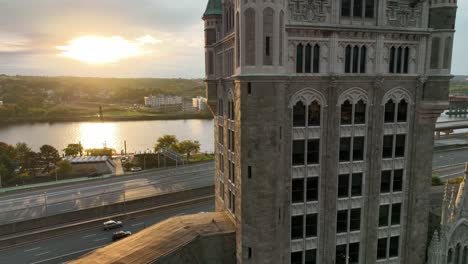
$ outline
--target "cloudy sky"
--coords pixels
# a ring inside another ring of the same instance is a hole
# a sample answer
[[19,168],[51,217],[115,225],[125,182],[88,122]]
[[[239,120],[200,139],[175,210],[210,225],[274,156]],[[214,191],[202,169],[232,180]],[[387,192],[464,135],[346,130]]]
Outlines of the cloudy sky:
[[[203,27],[201,19],[207,0],[32,0],[0,0],[0,74],[43,75],[53,76],[58,75],[113,77],[170,77],[201,78],[204,72]],[[464,45],[468,39],[468,1],[462,0],[459,4],[453,71],[456,74],[468,74],[468,54]]]

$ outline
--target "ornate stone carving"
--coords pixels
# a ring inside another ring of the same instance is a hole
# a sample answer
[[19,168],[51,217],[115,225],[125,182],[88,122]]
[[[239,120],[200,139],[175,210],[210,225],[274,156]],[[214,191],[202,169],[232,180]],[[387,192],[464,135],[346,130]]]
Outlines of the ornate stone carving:
[[321,106],[326,107],[327,107],[325,97],[318,91],[314,89],[308,88],[306,88],[296,93],[291,97],[289,107],[293,108],[296,103],[300,101],[307,105],[311,104],[312,102],[317,101]]
[[394,103],[398,103],[402,100],[404,99],[408,104],[412,104],[414,103],[410,96],[409,92],[402,88],[398,87],[392,89],[385,94],[382,101],[382,106],[384,106],[388,101],[388,100],[392,99]]
[[325,22],[327,16],[330,12],[331,8],[330,0],[289,0],[289,7],[290,17],[292,21],[313,23],[314,22]]
[[341,107],[341,106],[344,102],[348,100],[351,104],[356,104],[361,100],[365,103],[367,104],[368,102],[367,92],[366,91],[362,89],[357,87],[354,87],[347,90],[339,97],[337,107]]
[[421,4],[417,4],[413,7],[409,2],[394,0],[389,0],[387,4],[387,10],[388,24],[395,27],[415,27],[419,25],[418,21],[421,16]]

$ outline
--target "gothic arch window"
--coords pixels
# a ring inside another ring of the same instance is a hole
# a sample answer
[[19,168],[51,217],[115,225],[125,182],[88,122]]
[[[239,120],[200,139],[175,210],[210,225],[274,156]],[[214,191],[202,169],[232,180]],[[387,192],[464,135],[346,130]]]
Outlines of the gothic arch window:
[[302,101],[298,101],[293,107],[293,127],[305,127],[306,125],[306,108],[303,102]]
[[354,88],[341,95],[338,101],[338,105],[340,108],[340,125],[351,125],[355,124],[358,125],[362,124],[366,124],[367,102],[367,98],[366,94],[362,89],[358,88]]
[[251,66],[255,65],[256,61],[255,60],[256,53],[255,52],[256,47],[255,30],[256,26],[255,21],[256,12],[253,8],[249,8],[244,12],[245,20],[245,26],[244,30],[245,34],[245,61],[246,65]]
[[273,31],[274,11],[272,8],[268,7],[264,9],[263,14],[263,37],[264,42],[263,45],[263,64],[266,65],[272,65],[273,63],[273,49],[272,45],[273,41]]
[[445,69],[449,69],[451,65],[452,51],[452,39],[453,38],[449,37],[445,39],[444,52],[444,57],[443,68]]
[[293,127],[317,127],[321,125],[321,116],[324,98],[321,94],[313,90],[309,89],[305,89],[297,93],[292,97],[290,102],[290,106],[293,110]]
[[450,264],[452,263],[453,259],[453,249],[449,249],[447,256],[447,263]]
[[466,264],[467,262],[468,264],[468,246],[465,246],[463,250],[462,261],[462,263]]
[[367,55],[367,49],[365,45],[361,46],[356,45],[352,46],[353,45],[347,45],[345,48],[345,73],[365,73],[366,71]]
[[408,73],[409,69],[409,54],[410,50],[409,47],[396,46],[392,46],[390,49],[389,71],[389,73],[398,73],[396,74],[404,73]]
[[304,46],[302,43],[299,43],[296,48],[296,73],[320,73],[320,44],[313,44],[309,43]]
[[341,16],[343,17],[364,18],[374,18],[375,8],[375,0],[342,0],[341,3]]
[[458,243],[456,247],[455,254],[455,258],[454,256],[455,262],[453,263],[458,264],[460,263],[460,259],[462,248],[460,243]]
[[385,94],[382,104],[384,107],[384,123],[397,123],[395,122],[401,123],[408,121],[409,105],[413,103],[412,102],[408,93],[404,89],[398,88],[394,88]]
[[439,61],[440,43],[440,38],[436,37],[432,39],[431,55],[430,68],[433,69],[438,69],[439,67]]

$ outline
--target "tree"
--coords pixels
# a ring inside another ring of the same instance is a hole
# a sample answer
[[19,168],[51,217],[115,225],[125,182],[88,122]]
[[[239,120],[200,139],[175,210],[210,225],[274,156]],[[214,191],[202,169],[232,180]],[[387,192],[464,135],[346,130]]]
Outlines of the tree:
[[160,151],[160,150],[169,148],[176,149],[176,147],[178,143],[178,139],[173,135],[165,135],[159,138],[158,138],[157,142],[154,148],[155,148],[155,151]]
[[41,162],[42,162],[45,167],[45,171],[49,174],[51,167],[55,167],[56,165],[61,159],[60,155],[57,149],[56,150],[53,146],[47,145],[43,145],[40,149],[40,154],[39,152]]
[[0,153],[2,153],[6,155],[11,159],[15,159],[16,157],[16,152],[14,147],[3,142],[0,142]]
[[41,156],[40,154],[32,151],[28,151],[30,152],[25,153],[23,158],[22,171],[27,171],[30,176],[35,176],[36,174],[36,170],[40,165],[41,161],[40,163]]
[[82,156],[83,154],[83,146],[80,144],[68,144],[68,145],[63,151],[65,152],[65,156],[70,156],[75,157],[79,155]]
[[26,162],[26,156],[32,151],[31,148],[25,143],[21,142],[16,144],[15,149],[16,157],[20,165],[23,166]]
[[177,151],[181,153],[181,154],[185,154],[187,155],[187,159],[189,162],[191,153],[195,153],[199,152],[201,147],[199,142],[198,141],[184,140],[177,144]]
[[61,175],[67,175],[71,174],[72,170],[73,170],[72,166],[70,162],[65,160],[62,160],[57,163],[57,173]]

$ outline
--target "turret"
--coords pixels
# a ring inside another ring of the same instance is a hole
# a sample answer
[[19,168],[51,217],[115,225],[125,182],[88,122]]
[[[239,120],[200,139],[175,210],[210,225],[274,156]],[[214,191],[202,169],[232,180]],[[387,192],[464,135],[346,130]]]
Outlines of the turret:
[[457,0],[429,0],[430,10],[429,23],[428,27],[434,30],[431,39],[429,51],[430,52],[429,71],[430,74],[441,75],[446,75],[450,74],[451,68],[451,63],[453,44],[453,39],[455,31],[455,23],[457,8]]
[[214,51],[213,46],[221,37],[222,33],[222,5],[221,0],[209,0],[206,10],[203,16],[205,32],[205,49],[206,75],[208,79],[213,78],[215,71],[215,55]]

